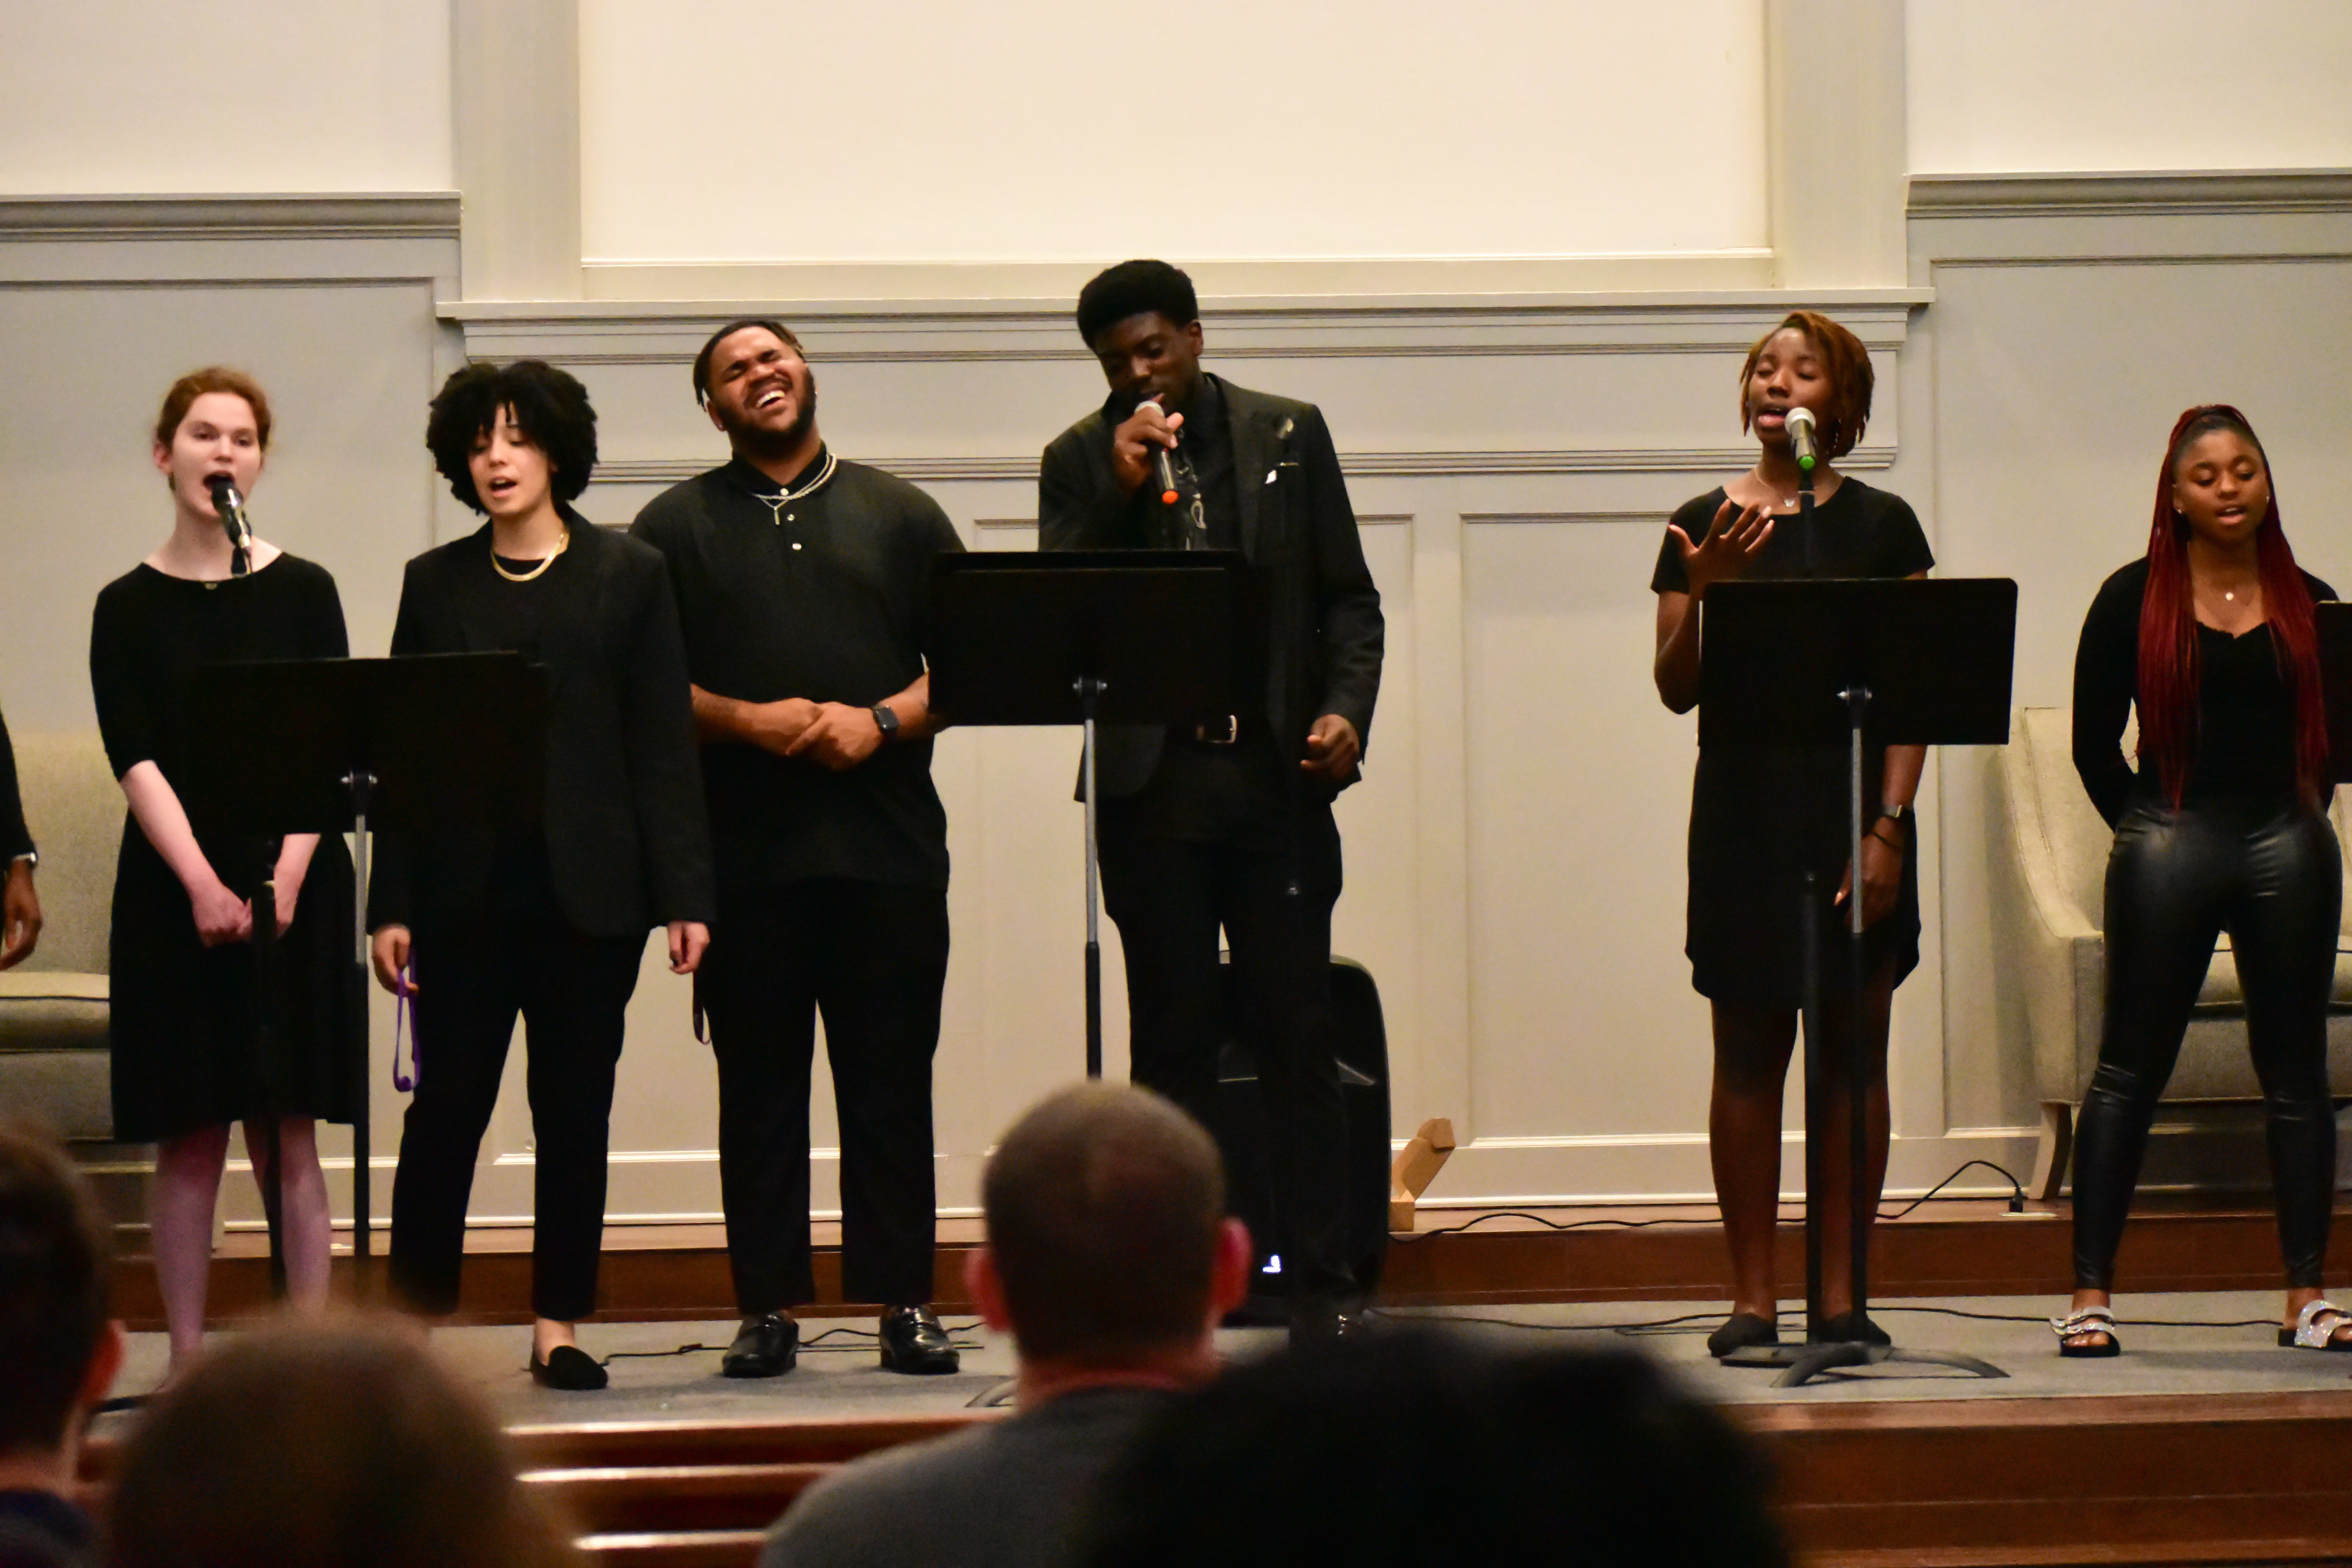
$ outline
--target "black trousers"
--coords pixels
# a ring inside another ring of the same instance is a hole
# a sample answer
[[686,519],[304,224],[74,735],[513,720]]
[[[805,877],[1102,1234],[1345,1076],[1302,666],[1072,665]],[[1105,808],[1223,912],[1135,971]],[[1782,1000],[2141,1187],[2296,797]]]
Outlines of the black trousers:
[[720,887],[718,926],[698,978],[719,1080],[719,1153],[730,1263],[740,1311],[756,1316],[815,1300],[811,1255],[809,1118],[816,1016],[823,1016],[840,1129],[845,1297],[897,1307],[931,1300],[937,1225],[931,1084],[950,943],[945,890],[835,879],[814,879],[755,889]]
[[506,900],[505,919],[469,929],[418,930],[413,942],[419,1066],[416,1089],[405,1115],[393,1193],[390,1275],[394,1295],[415,1311],[445,1314],[457,1306],[466,1215],[478,1148],[492,1113],[518,1013],[526,1030],[527,1089],[535,1142],[532,1309],[538,1317],[572,1322],[594,1311],[606,1189],[609,1119],[628,1002],[637,983],[644,937],[592,937],[576,931],[555,909],[551,889],[544,896]]
[[1279,1236],[1272,1239],[1295,1294],[1339,1296],[1353,1289],[1345,1252],[1346,1111],[1335,1058],[1329,976],[1331,913],[1343,884],[1339,837],[1328,805],[1300,809],[1294,831],[1237,843],[1192,843],[1155,833],[1114,802],[1098,819],[1098,850],[1105,906],[1118,926],[1124,953],[1130,1020],[1131,1078],[1211,1126],[1217,1090],[1216,1055],[1224,1035],[1219,966],[1221,929],[1230,950],[1242,1040],[1255,1055],[1266,1103]]
[[2158,1099],[2168,1079],[2220,932],[2229,931],[2242,984],[2252,1058],[2265,1097],[2268,1149],[2289,1287],[2318,1287],[2328,1237],[2335,1172],[2335,1124],[2326,1069],[2326,1019],[2338,940],[2342,884],[2340,850],[2327,818],[2292,804],[2244,802],[2173,809],[2160,803],[2136,803],[2118,824],[2105,881],[2106,1005],[2100,1060],[2081,1113],[2075,1152],[2074,1203],[2075,1284],[2078,1289],[2108,1289]]

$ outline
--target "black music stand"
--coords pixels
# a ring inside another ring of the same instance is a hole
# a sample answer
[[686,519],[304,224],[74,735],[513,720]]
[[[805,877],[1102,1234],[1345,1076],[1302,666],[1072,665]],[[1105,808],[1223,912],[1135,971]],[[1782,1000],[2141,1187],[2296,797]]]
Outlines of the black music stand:
[[1085,805],[1087,1072],[1099,1079],[1102,1057],[1096,774],[1097,722],[1160,725],[1226,718],[1257,709],[1264,694],[1268,601],[1264,578],[1238,551],[1092,551],[940,554],[935,563],[929,698],[932,710],[953,725],[1083,725],[1081,794]]
[[2326,709],[2331,782],[2352,784],[2352,603],[2323,602],[2314,605],[2321,675],[2321,685]]
[[[1845,751],[1852,866],[1859,866],[1864,832],[1865,741],[1877,744],[2003,744],[2009,740],[2017,588],[2009,579],[1727,581],[1709,589],[1701,620],[1700,744],[1799,745],[1823,758]],[[1805,891],[1807,1186],[1807,1309],[1809,1333],[1822,1325],[1821,1235],[1822,1153],[1811,1133],[1827,1103],[1827,1072],[1822,1043],[1817,888],[1809,878]],[[1843,1342],[1820,1344],[1755,1347],[1724,1358],[1727,1364],[1786,1367],[1777,1386],[1801,1385],[1826,1370],[1895,1361],[1947,1365],[1989,1378],[2008,1374],[1972,1356]],[[1865,1076],[1857,1059],[1851,1073],[1848,1215],[1854,1321],[1866,1321],[1868,1240],[1873,1205],[1864,1179],[1867,1135]],[[1851,1021],[1863,1018],[1866,980],[1859,889],[1849,897],[1846,952]],[[1849,1048],[1862,1051],[1857,1027]]]
[[[385,826],[413,831],[534,820],[542,793],[546,695],[543,673],[515,652],[386,658],[236,662],[208,667],[191,692],[184,721],[206,742],[183,787],[194,813],[231,832],[257,837],[309,832],[355,836],[353,960],[345,979],[352,1035],[348,1065],[357,1100],[353,1122],[354,1296],[365,1300],[371,1234],[368,1065],[370,945],[367,912],[371,834]],[[276,1089],[281,1060],[265,1053],[259,1071],[271,1171],[264,1185],[275,1284],[283,1290]],[[257,919],[257,967],[275,961],[265,923]],[[262,1049],[273,1050],[272,1032],[265,1021]]]

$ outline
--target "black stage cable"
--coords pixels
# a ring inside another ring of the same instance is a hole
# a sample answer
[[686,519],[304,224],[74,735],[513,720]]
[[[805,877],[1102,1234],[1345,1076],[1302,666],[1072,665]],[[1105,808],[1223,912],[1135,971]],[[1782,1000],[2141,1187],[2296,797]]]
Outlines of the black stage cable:
[[[1533,1211],[1497,1210],[1486,1212],[1459,1225],[1425,1231],[1391,1234],[1392,1244],[1406,1245],[1433,1237],[1462,1234],[1492,1220],[1509,1218],[1528,1221],[1552,1231],[1561,1232],[1589,1228],[1644,1228],[1660,1226],[1716,1224],[1720,1221],[1676,1215],[1634,1220],[1606,1217],[1562,1223]],[[1971,1167],[1980,1166],[1997,1173],[2011,1184],[2009,1213],[2025,1213],[2025,1198],[2021,1183],[2005,1168],[1989,1160],[1970,1159],[1903,1209],[1878,1213],[1880,1222],[1902,1218],[1932,1199]]]
[[[1573,1331],[1609,1332],[1630,1337],[1652,1333],[1688,1333],[1700,1331],[1699,1325],[1721,1323],[1725,1315],[1719,1312],[1686,1314],[1668,1319],[1623,1323],[1543,1323],[1497,1318],[1374,1308],[1368,1315],[1386,1321],[1438,1323],[1471,1323],[1544,1332]],[[2048,1314],[1998,1314],[1937,1306],[1896,1304],[1873,1301],[1869,1311],[1927,1313],[1984,1321],[2047,1324]],[[2121,1328],[2252,1329],[2279,1326],[2275,1320],[2212,1321],[2131,1318]]]
[[[844,1327],[825,1331],[798,1342],[798,1350],[834,1352],[865,1349],[879,1340],[879,1331]],[[614,1351],[598,1359],[601,1366],[620,1359],[657,1359],[700,1352],[721,1353],[728,1347],[697,1342],[657,1351]],[[982,1326],[978,1321],[968,1323],[940,1325],[950,1338],[951,1347],[959,1351],[982,1349],[982,1345],[968,1337]],[[824,1342],[842,1337],[856,1342],[828,1344]]]

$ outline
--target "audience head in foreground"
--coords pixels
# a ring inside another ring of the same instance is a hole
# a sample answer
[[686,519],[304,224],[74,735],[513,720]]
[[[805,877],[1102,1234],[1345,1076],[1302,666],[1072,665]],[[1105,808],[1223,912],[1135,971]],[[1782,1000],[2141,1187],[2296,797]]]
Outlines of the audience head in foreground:
[[1184,1378],[1214,1372],[1212,1331],[1245,1293],[1252,1258],[1246,1228],[1226,1215],[1221,1154],[1206,1131],[1167,1100],[1140,1089],[1092,1082],[1058,1091],[1031,1110],[1009,1131],[988,1164],[982,1183],[986,1239],[968,1264],[967,1284],[992,1327],[1014,1336],[1028,1400],[1065,1379],[1108,1373],[1164,1372]]
[[87,1189],[62,1149],[51,1139],[20,1126],[0,1122],[0,1563],[72,1562],[88,1553],[89,1523],[70,1502],[83,1431],[90,1414],[110,1387],[122,1359],[122,1333],[109,1310],[110,1258],[106,1230]]
[[1696,1563],[1714,1568],[1783,1568],[1790,1556],[1769,1510],[1761,1459],[1717,1412],[1683,1392],[1642,1355],[1471,1340],[1433,1331],[1394,1331],[1314,1356],[1277,1357],[1244,1365],[1166,1410],[1137,1437],[1098,1497],[1083,1563],[1122,1568],[1214,1563],[1224,1568],[1325,1562],[1363,1568],[1437,1563],[1571,1562],[1587,1568]]
[[107,1527],[112,1568],[220,1568],[274,1561],[320,1568],[547,1568],[575,1560],[566,1534],[519,1482],[514,1459],[489,1413],[436,1361],[418,1336],[396,1324],[357,1319],[293,1322],[242,1337],[208,1356],[155,1405],[125,1447]]
[[1027,1112],[1003,1139],[982,1179],[987,1240],[970,1263],[966,1280],[992,1328],[1013,1335],[1019,1360],[1020,1414],[932,1441],[888,1450],[855,1461],[798,1500],[772,1536],[761,1563],[891,1568],[951,1562],[975,1568],[1064,1564],[1070,1559],[1078,1522],[1108,1468],[1143,1422],[1218,1368],[1212,1337],[1218,1320],[1242,1300],[1252,1258],[1246,1228],[1224,1216],[1222,1164],[1209,1134],[1166,1100],[1132,1088],[1094,1083],[1058,1091]]

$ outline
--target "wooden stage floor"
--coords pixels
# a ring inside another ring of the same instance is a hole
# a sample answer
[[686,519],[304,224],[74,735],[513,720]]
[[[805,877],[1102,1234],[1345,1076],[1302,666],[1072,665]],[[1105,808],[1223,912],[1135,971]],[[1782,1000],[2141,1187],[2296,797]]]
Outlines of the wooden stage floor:
[[[1967,1352],[2010,1373],[1995,1382],[1894,1363],[1798,1390],[1774,1389],[1772,1373],[1719,1368],[1704,1354],[1704,1333],[1723,1312],[1720,1234],[1710,1210],[1554,1210],[1524,1217],[1424,1209],[1418,1234],[1391,1247],[1378,1316],[1473,1320],[1471,1331],[1642,1347],[1727,1410],[1773,1457],[1785,1518],[1808,1563],[1837,1568],[2119,1563],[2352,1563],[2352,1358],[2276,1349],[2271,1323],[2279,1305],[2275,1226],[2266,1203],[2151,1201],[2136,1216],[2119,1271],[2126,1354],[2110,1362],[2062,1362],[2042,1318],[2063,1306],[2070,1229],[2063,1205],[2012,1217],[1998,1201],[1940,1202],[1879,1228],[1874,1296],[1880,1321],[1904,1347]],[[716,1348],[730,1334],[723,1247],[714,1226],[614,1231],[607,1241],[604,1313],[582,1334],[595,1353],[620,1352],[607,1394],[566,1396],[534,1388],[524,1374],[528,1232],[488,1232],[468,1262],[464,1325],[436,1331],[436,1343],[507,1414],[535,1477],[580,1520],[598,1559],[669,1568],[751,1562],[761,1526],[842,1458],[988,1415],[971,1407],[1011,1373],[1011,1349],[977,1328],[955,1284],[976,1227],[944,1225],[939,1269],[941,1309],[970,1347],[960,1376],[907,1380],[875,1368],[866,1312],[835,1303],[810,1331],[834,1331],[789,1378],[743,1384],[716,1376]],[[216,1298],[232,1318],[259,1303],[262,1265],[242,1237],[216,1268]],[[139,1333],[122,1387],[136,1392],[161,1372],[159,1338]],[[142,1260],[123,1267],[124,1306],[135,1320],[153,1287]],[[1259,1354],[1280,1342],[1267,1330],[1226,1334],[1233,1354]]]

